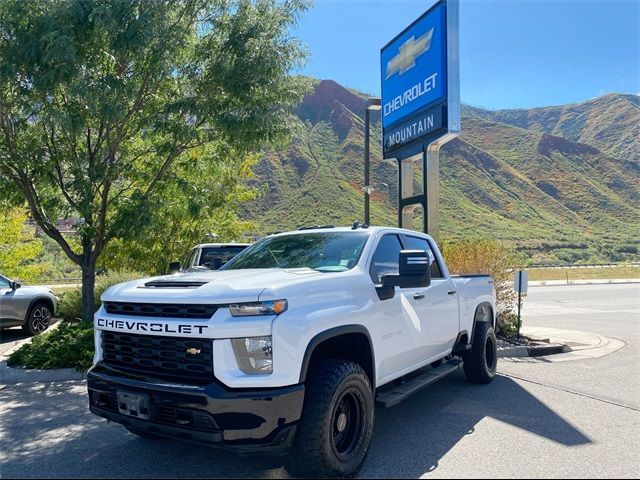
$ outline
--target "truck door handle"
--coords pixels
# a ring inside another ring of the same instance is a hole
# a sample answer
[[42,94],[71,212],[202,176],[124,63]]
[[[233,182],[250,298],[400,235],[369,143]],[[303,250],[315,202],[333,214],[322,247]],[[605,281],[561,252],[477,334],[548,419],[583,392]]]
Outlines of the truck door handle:
[[447,292],[449,296],[450,295],[455,295],[457,292],[454,290],[449,291]]
[[415,293],[413,296],[414,299],[419,300],[426,298],[424,293]]

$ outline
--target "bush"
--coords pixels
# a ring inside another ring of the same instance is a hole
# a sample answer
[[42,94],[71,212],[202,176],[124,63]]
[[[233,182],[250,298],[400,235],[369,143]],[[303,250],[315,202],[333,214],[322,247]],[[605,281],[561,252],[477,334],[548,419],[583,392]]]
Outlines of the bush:
[[442,252],[451,274],[465,275],[478,274],[488,274],[492,276],[495,282],[496,298],[496,309],[498,332],[507,336],[511,336],[517,333],[517,316],[513,313],[517,306],[517,294],[513,288],[513,269],[521,268],[524,263],[524,259],[516,253],[515,248],[494,240],[481,240],[477,241],[470,240],[454,243],[444,242]]
[[[63,291],[59,296],[60,300],[57,315],[66,320],[81,320],[82,302],[81,288],[74,288]],[[118,273],[110,274],[105,276],[97,277],[94,293],[96,312],[100,305],[100,298],[103,292],[108,288],[113,285],[142,277],[141,274],[126,272],[128,273]]]
[[55,329],[35,337],[30,343],[26,344],[10,355],[7,361],[8,366],[13,367],[46,369],[51,368],[75,368],[79,370],[87,370],[92,364],[94,349],[94,331],[92,322],[85,322],[73,323],[65,322]]

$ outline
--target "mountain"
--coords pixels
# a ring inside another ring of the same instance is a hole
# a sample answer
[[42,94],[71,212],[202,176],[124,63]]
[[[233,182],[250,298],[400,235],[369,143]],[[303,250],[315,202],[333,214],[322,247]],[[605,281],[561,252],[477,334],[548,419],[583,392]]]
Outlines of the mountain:
[[[638,258],[640,223],[640,151],[638,125],[631,120],[638,107],[636,96],[608,95],[582,104],[527,110],[490,111],[464,106],[462,120],[462,134],[443,148],[441,159],[441,235],[444,240],[491,237],[514,243],[535,261],[555,262],[614,261]],[[305,225],[328,224],[345,225],[362,218],[363,104],[365,96],[329,80],[316,82],[314,91],[297,107],[293,140],[287,148],[267,152],[255,169],[254,185],[263,193],[243,214],[257,223],[261,232],[283,231]],[[394,160],[381,160],[379,118],[372,124],[372,224],[396,225],[397,165]]]
[[640,96],[627,94],[610,94],[576,104],[529,109],[514,109],[491,111],[465,106],[465,113],[469,115],[562,137],[569,140],[590,145],[615,158],[640,163]]

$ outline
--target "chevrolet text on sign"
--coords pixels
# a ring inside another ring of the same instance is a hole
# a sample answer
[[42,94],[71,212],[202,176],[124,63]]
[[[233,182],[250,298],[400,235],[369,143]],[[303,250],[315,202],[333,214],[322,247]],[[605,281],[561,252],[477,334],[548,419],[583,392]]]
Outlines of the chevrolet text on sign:
[[446,98],[446,21],[445,6],[441,3],[414,23],[385,47],[381,50],[382,86],[382,119],[383,127],[389,127],[421,109]]

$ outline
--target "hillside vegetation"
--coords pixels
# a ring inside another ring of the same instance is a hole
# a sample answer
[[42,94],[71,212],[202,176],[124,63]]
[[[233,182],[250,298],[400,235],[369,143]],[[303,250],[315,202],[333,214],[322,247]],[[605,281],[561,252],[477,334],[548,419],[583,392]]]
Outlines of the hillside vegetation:
[[[607,95],[581,104],[529,110],[489,111],[468,107],[463,108],[462,135],[444,147],[441,159],[441,235],[444,240],[475,238],[496,238],[513,243],[535,263],[621,261],[638,259],[640,223],[640,131],[638,98],[630,95]],[[330,80],[317,82],[313,93],[298,106],[294,139],[286,149],[268,152],[254,169],[256,176],[251,182],[261,190],[259,198],[244,209],[244,215],[257,223],[259,233],[281,231],[305,225],[327,224],[344,225],[362,218],[363,102],[365,97]],[[380,125],[376,119],[372,134],[372,185],[375,189],[372,200],[371,215],[373,224],[396,225],[397,167],[395,160],[381,160]]]

